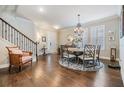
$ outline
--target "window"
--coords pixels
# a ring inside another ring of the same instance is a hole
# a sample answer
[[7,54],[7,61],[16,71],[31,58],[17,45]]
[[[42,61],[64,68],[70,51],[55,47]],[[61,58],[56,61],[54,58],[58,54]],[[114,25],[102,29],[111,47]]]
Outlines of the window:
[[84,45],[88,43],[88,28],[86,28],[86,29],[83,33],[83,48],[84,46]]
[[105,48],[105,25],[98,25],[100,26],[95,26],[91,27],[90,31],[91,33],[91,43],[95,45],[99,45],[97,44],[101,45],[101,49],[104,50]]

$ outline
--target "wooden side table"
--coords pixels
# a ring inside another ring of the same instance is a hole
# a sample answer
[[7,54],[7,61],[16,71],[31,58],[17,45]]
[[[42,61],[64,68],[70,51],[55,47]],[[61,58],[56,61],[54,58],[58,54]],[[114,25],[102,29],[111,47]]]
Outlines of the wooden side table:
[[110,53],[110,62],[108,66],[112,68],[120,68],[119,64],[120,63],[116,61],[116,48],[111,48]]
[[46,49],[48,48],[42,48],[41,50],[43,51],[43,55],[46,55]]

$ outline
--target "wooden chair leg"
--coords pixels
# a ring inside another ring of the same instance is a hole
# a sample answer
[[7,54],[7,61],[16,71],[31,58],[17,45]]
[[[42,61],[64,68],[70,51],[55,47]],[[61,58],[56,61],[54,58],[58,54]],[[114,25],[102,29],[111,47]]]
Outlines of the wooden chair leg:
[[19,66],[19,72],[21,72],[22,68],[23,67]]
[[79,59],[79,57],[77,62],[75,61],[77,64],[77,66],[80,64]]
[[97,61],[97,62],[100,66],[100,61],[98,56]]
[[79,58],[78,58],[77,62],[79,65],[80,61]]
[[67,58],[68,65],[69,67],[69,58]]
[[94,60],[93,59],[93,64],[94,70],[96,65],[95,63],[97,62]]
[[83,60],[81,67],[82,69],[82,66],[84,70],[85,66],[85,61]]
[[32,59],[31,61],[31,67],[32,65]]
[[61,56],[60,60],[62,61],[62,65],[63,63],[63,58]]
[[69,60],[68,62],[68,68],[69,66]]
[[13,66],[9,65],[9,72],[11,72],[11,67]]
[[100,60],[98,58],[98,62],[100,66]]

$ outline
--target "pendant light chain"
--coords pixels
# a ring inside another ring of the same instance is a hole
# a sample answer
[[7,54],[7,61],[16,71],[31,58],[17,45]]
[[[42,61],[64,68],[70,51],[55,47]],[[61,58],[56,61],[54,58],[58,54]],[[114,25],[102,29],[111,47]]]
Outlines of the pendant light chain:
[[78,23],[80,23],[80,14],[78,14]]

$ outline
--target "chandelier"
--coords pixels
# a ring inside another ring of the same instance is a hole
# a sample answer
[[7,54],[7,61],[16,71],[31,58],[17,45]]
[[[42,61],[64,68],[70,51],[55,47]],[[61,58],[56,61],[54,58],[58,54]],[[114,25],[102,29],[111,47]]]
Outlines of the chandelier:
[[76,15],[78,16],[78,22],[76,28],[74,29],[74,33],[79,36],[81,36],[84,31],[81,25],[80,20],[80,14]]

